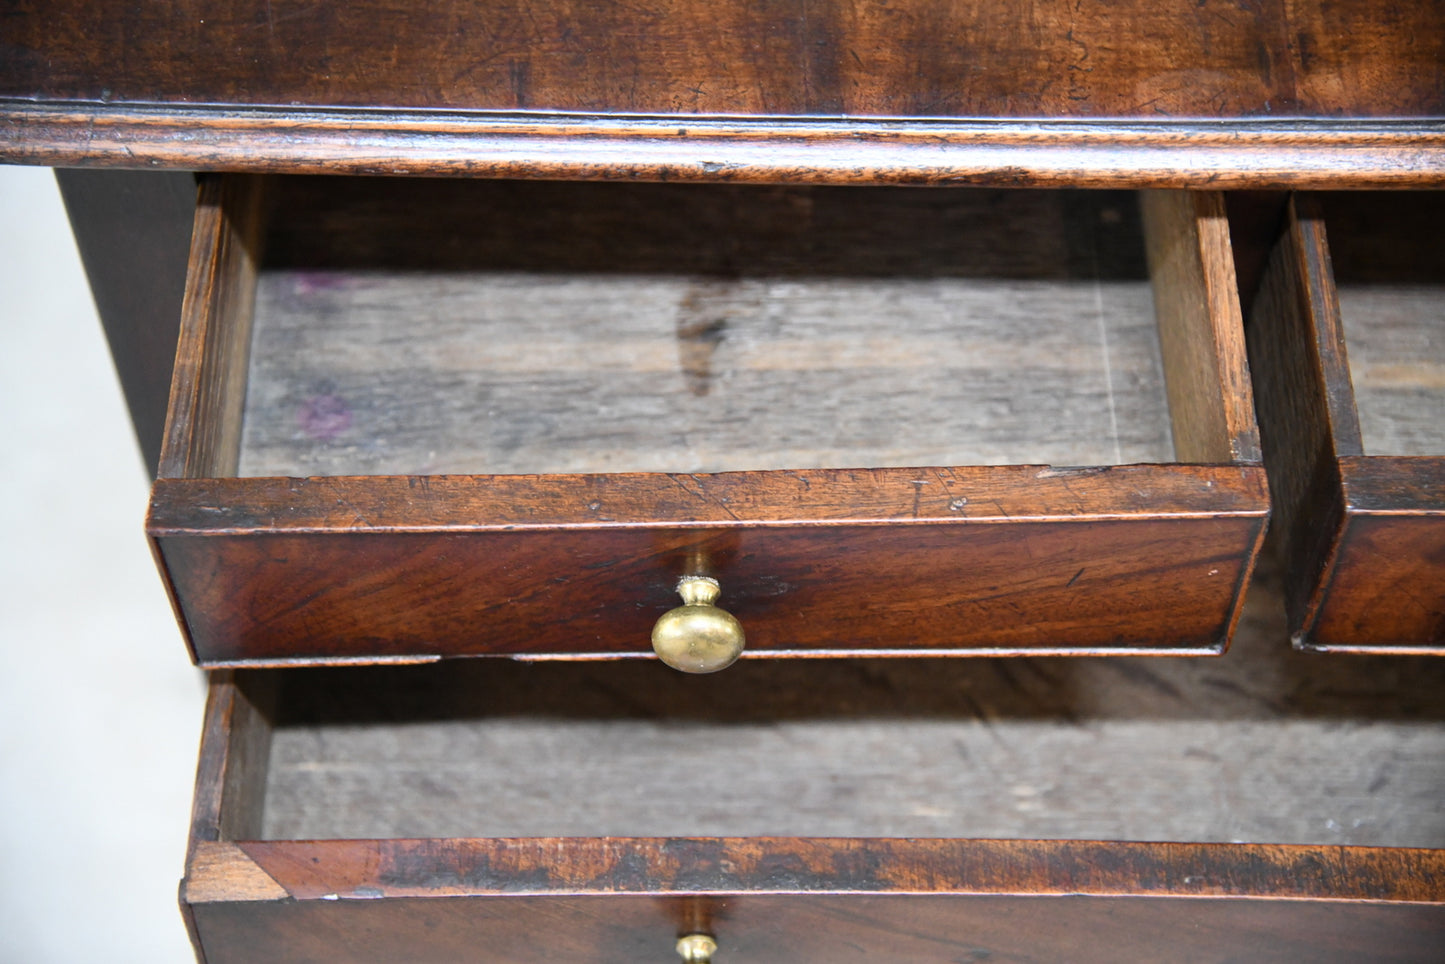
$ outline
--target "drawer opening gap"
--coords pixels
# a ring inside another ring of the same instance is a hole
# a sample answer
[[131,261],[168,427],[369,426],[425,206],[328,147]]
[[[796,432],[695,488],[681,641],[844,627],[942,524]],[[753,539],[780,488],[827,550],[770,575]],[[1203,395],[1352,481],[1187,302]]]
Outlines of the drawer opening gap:
[[237,792],[248,839],[514,837],[745,836],[1016,838],[1426,846],[1445,840],[1445,702],[1445,662],[1414,658],[1323,660],[1282,647],[1278,609],[1252,604],[1234,654],[1223,662],[1140,659],[825,661],[741,664],[718,676],[682,678],[658,665],[643,662],[525,664],[487,659],[451,661],[429,666],[237,672],[243,694],[277,688],[269,762],[263,799]]
[[1445,243],[1439,235],[1445,219],[1445,192],[1416,192],[1408,195],[1344,193],[1319,195],[1326,228],[1364,456],[1445,456]]

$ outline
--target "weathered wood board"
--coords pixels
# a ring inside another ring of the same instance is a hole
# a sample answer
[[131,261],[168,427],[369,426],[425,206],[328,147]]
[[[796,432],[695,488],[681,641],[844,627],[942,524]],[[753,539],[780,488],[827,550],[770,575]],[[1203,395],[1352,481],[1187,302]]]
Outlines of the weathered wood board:
[[[455,205],[479,223],[431,225],[439,248],[451,237],[443,268],[418,268],[414,251],[379,251],[341,236],[348,217],[358,233],[385,233],[380,208],[334,206],[318,216],[308,244],[305,215],[274,243],[276,267],[259,277],[240,475],[451,474],[733,470],[1003,464],[1103,465],[1172,460],[1169,415],[1136,201],[1131,195],[1010,192],[499,184],[455,192]],[[425,186],[429,213],[446,186]],[[340,246],[347,254],[316,255],[317,244]]]

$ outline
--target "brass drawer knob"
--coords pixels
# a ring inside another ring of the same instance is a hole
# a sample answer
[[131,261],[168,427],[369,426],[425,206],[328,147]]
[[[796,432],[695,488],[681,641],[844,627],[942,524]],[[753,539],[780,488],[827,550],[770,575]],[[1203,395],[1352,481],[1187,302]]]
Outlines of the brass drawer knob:
[[713,605],[720,594],[720,584],[713,578],[702,576],[684,576],[676,588],[685,604],[666,612],[654,626],[651,637],[654,651],[667,665],[684,672],[699,674],[716,672],[732,664],[743,651],[745,639],[742,625],[733,615]]
[[713,937],[703,934],[691,934],[679,938],[676,945],[677,952],[686,964],[711,964],[711,959],[717,948],[717,943]]

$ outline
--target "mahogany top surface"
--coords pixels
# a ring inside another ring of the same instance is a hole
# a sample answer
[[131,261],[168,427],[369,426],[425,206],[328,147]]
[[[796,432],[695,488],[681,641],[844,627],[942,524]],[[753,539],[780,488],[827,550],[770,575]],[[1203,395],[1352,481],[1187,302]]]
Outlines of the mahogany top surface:
[[558,0],[436,1],[422,6],[390,0],[315,5],[283,0],[136,4],[115,0],[16,0],[0,22],[0,159],[32,163],[550,177],[604,177],[1017,183],[1402,186],[1445,177],[1445,4],[1440,0],[1309,0],[1264,4],[1190,0],[1127,0],[1111,4],[828,0],[648,0],[627,4],[571,4]]
[[606,113],[929,118],[1424,118],[1445,115],[1445,8],[1436,0],[1359,0],[1248,4],[1210,0],[1130,0],[1108,4],[1045,0],[1031,4],[823,0],[648,0],[626,4],[576,4],[552,0],[437,0],[423,5],[387,0],[322,5],[284,0],[136,4],[119,0],[19,0],[5,18],[0,97],[54,101]]

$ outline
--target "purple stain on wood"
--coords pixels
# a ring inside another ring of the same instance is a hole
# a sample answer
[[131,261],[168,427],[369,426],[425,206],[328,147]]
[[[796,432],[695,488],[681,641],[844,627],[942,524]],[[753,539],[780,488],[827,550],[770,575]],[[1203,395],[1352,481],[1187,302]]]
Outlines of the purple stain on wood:
[[325,271],[302,271],[296,273],[293,280],[295,294],[303,296],[325,291],[348,287],[350,278],[343,272]]
[[334,438],[352,425],[352,412],[346,401],[338,396],[330,394],[322,394],[309,397],[300,406],[297,413],[297,420],[300,428],[310,438],[328,440]]

